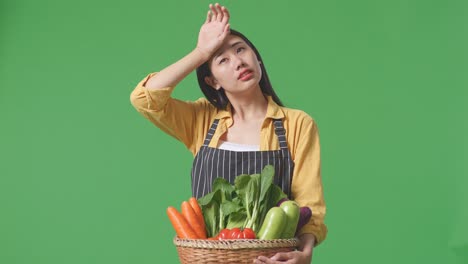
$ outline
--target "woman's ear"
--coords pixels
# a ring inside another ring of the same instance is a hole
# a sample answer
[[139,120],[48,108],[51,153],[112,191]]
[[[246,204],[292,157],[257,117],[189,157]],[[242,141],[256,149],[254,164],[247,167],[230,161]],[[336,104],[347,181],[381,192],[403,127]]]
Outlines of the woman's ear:
[[217,90],[219,90],[221,87],[218,82],[213,78],[215,77],[210,76],[206,76],[205,78],[205,82],[210,86]]

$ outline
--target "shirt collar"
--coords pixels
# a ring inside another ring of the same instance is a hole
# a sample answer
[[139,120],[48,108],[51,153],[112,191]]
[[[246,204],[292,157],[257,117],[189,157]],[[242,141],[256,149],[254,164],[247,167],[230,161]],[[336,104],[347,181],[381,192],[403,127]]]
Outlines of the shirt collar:
[[[279,105],[273,100],[271,96],[267,95],[265,95],[268,101],[267,112],[265,118],[277,119],[281,119],[285,116],[283,111]],[[219,110],[215,117],[215,119],[231,118],[232,120],[232,107],[230,103],[229,102],[225,110]]]

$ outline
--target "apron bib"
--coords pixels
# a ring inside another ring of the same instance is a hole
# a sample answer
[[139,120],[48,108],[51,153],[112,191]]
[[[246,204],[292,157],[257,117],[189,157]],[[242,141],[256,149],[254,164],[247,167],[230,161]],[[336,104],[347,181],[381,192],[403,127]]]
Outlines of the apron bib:
[[281,188],[286,195],[291,199],[291,184],[294,165],[287,144],[282,119],[274,119],[275,132],[279,141],[280,149],[269,151],[233,151],[208,147],[219,123],[219,119],[215,119],[212,124],[207,134],[203,145],[194,158],[191,176],[192,178],[192,193],[197,199],[212,191],[212,183],[217,178],[223,178],[233,184],[235,177],[241,174],[259,174],[266,165],[273,165],[275,173],[273,182]]

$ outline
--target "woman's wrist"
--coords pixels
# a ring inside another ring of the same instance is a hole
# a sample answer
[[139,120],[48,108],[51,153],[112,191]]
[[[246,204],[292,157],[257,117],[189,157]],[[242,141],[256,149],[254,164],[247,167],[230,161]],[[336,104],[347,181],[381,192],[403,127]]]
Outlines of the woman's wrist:
[[208,60],[209,59],[211,55],[207,52],[203,50],[197,46],[198,47],[195,47],[194,51],[199,54],[204,62]]
[[315,246],[316,240],[315,236],[312,234],[301,234],[303,235],[299,236],[300,244],[299,250],[310,255],[312,254],[314,246]]

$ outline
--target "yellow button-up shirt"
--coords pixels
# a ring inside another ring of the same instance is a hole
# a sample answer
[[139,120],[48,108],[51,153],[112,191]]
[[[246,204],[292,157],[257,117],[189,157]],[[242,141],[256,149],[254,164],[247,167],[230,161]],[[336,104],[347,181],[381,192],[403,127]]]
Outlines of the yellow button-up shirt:
[[[316,246],[323,241],[327,234],[327,228],[324,222],[326,211],[322,185],[320,159],[320,149],[318,129],[316,123],[309,115],[302,111],[279,106],[268,96],[268,104],[266,116],[260,131],[261,135],[260,151],[279,150],[279,142],[275,133],[273,119],[283,119],[283,123],[286,133],[286,138],[291,155],[295,165],[292,177],[291,193],[294,200],[301,206],[309,206],[312,211],[312,219],[301,229],[300,234],[311,233],[316,237]],[[146,81],[157,73],[151,73],[142,80],[138,84],[131,94],[130,99],[133,106],[146,118],[162,130],[183,143],[195,156],[203,144],[207,133],[214,119],[219,119],[218,127],[208,147],[217,148],[221,136],[226,132],[233,122],[230,105],[224,110],[219,110],[203,97],[195,101],[183,101],[170,97],[174,87],[168,87],[151,91],[145,88]]]

